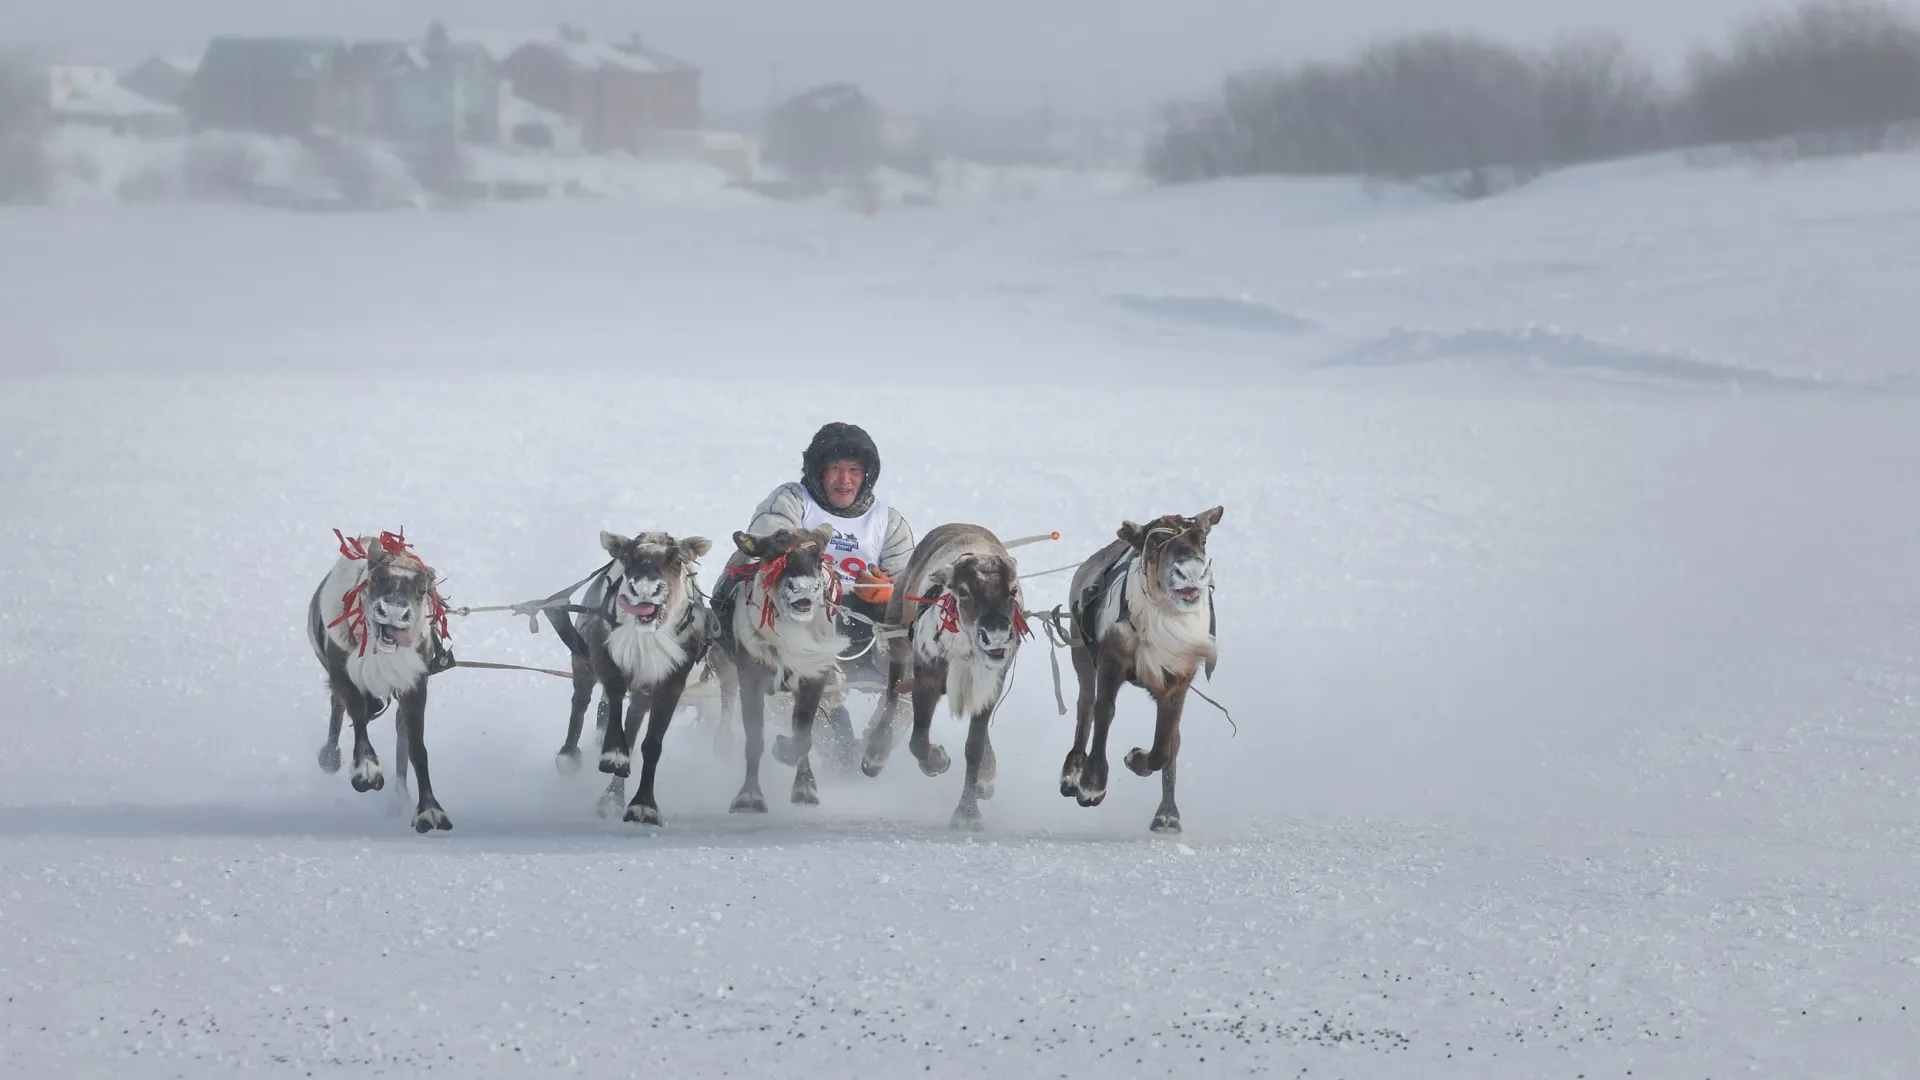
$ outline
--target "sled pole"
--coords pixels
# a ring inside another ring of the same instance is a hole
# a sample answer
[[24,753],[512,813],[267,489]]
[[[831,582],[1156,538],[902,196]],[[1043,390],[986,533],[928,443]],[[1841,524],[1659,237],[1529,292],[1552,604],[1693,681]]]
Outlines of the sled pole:
[[1001,542],[1003,547],[1009,549],[1047,541],[1056,541],[1060,539],[1060,534],[1057,530],[1046,534],[1039,534]]

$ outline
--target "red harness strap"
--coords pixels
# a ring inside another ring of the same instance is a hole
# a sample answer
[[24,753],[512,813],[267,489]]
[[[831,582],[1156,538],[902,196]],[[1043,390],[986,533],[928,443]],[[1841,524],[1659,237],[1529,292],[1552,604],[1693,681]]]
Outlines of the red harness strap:
[[941,622],[940,632],[959,633],[959,619],[957,609],[957,600],[953,592],[947,591],[936,597],[907,596],[906,600],[938,608]]
[[[728,569],[734,578],[746,580],[758,573],[766,595],[763,601],[759,623],[761,629],[771,628],[775,622],[775,588],[782,578],[787,567],[788,555],[784,553],[775,559],[764,562],[755,560]],[[823,552],[823,563],[827,568],[827,602],[829,619],[835,616],[841,600],[841,587],[837,574],[832,573],[831,560]]]
[[[906,600],[938,608],[941,622],[940,632],[958,633],[960,628],[956,596],[948,590],[935,597],[927,597],[908,595]],[[1017,599],[1012,606],[1012,626],[1016,641],[1032,637],[1032,631]]]

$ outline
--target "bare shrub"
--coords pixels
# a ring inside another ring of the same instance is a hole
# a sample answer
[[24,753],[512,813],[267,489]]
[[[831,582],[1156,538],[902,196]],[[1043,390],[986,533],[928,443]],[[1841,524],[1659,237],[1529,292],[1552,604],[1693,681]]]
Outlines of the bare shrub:
[[[1167,181],[1253,173],[1349,174],[1400,180],[1426,180],[1442,191],[1462,197],[1482,197],[1532,177],[1551,159],[1542,136],[1545,77],[1533,58],[1516,50],[1470,35],[1434,33],[1389,40],[1366,48],[1347,62],[1245,72],[1227,78],[1216,100],[1170,110],[1148,154],[1149,173]],[[1580,86],[1566,85],[1558,92],[1574,94]]]
[[1554,46],[1539,61],[1539,104],[1543,157],[1557,166],[1591,162],[1643,152],[1670,144],[1672,103],[1650,67],[1632,55],[1618,37],[1607,33],[1572,37]]
[[1739,27],[1725,52],[1700,52],[1690,60],[1685,104],[1688,133],[1695,141],[1748,144],[1753,154],[1764,157],[1863,152],[1881,148],[1902,122],[1920,118],[1920,22],[1881,4],[1816,0],[1790,13],[1752,20]]

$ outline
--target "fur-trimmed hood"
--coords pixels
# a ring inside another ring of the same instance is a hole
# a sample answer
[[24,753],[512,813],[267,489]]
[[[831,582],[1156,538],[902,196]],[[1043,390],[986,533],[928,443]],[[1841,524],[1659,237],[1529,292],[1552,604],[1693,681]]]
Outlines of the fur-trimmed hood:
[[[881,472],[881,463],[876,444],[864,429],[852,424],[832,421],[818,430],[803,455],[802,484],[820,507],[828,513],[843,518],[859,518],[872,507],[874,489]],[[861,463],[865,471],[863,486],[853,503],[844,510],[835,508],[826,496],[823,481],[825,471],[834,461],[851,460]]]

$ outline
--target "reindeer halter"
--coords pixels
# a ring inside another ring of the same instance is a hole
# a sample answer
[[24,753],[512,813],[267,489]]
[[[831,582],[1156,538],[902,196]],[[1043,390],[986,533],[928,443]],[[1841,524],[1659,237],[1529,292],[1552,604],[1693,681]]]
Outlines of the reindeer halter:
[[[764,561],[756,559],[727,569],[735,579],[748,580],[758,574],[765,596],[762,603],[758,628],[763,629],[774,627],[776,617],[775,604],[776,589],[788,565],[788,553],[784,553],[774,559]],[[826,570],[825,576],[827,593],[826,602],[829,619],[835,618],[841,602],[842,591],[838,573],[833,572],[831,558],[823,551],[822,562]]]
[[[371,638],[364,609],[364,592],[371,579],[369,574],[342,595],[342,613],[326,625],[329,630],[346,622],[349,640],[358,642],[358,654],[364,657]],[[378,538],[379,547],[390,557],[411,559],[417,572],[424,574],[432,581],[435,574],[401,534],[382,530]],[[427,594],[430,607],[429,626],[443,640],[450,637],[447,608],[436,583],[430,585]],[[339,542],[341,555],[350,560],[363,561],[368,559],[369,553],[359,539],[347,537],[336,527],[333,531]]]

